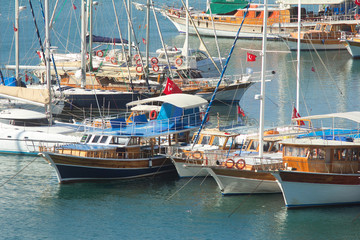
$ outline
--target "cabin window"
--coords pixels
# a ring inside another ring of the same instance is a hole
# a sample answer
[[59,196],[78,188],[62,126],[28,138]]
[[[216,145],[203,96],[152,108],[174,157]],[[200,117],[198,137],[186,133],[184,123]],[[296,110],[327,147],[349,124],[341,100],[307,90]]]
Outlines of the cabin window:
[[[228,138],[228,142],[227,140],[226,145],[228,147],[231,147],[233,144],[233,139],[232,138]],[[221,138],[225,141],[226,141],[226,138]]]
[[98,135],[94,136],[94,137],[92,141],[92,143],[97,143],[100,137],[101,136]]
[[325,31],[329,32],[331,29],[331,25],[326,25],[325,30]]
[[128,138],[117,137],[113,137],[111,141],[112,144],[125,145],[126,145],[129,140]]
[[12,120],[11,123],[12,125],[19,126],[48,126],[49,124],[49,122],[47,118],[43,118],[41,119],[37,119],[19,120]]
[[214,136],[213,138],[212,145],[217,146],[219,146],[220,140],[218,136]]
[[219,18],[218,17],[214,17],[214,21],[219,20]]
[[137,142],[137,138],[131,138],[128,145],[137,145],[138,143]]
[[252,141],[248,144],[250,144],[248,148],[249,151],[256,151],[258,147],[258,144],[260,144],[256,141]]
[[89,143],[90,139],[91,139],[92,135],[88,135],[88,137],[86,141],[86,143]]
[[88,137],[88,135],[84,135],[81,139],[80,141],[81,143],[85,143]]
[[224,17],[220,19],[223,21],[226,21],[226,18]]
[[107,141],[108,137],[109,136],[102,136],[102,139],[101,137],[100,143],[105,143]]
[[317,24],[314,29],[315,30],[321,30],[321,25],[319,24]]
[[204,20],[208,20],[209,18],[208,17],[204,17]]
[[324,160],[325,158],[325,150],[323,149],[314,148],[316,149],[311,149],[310,153],[310,157],[311,159],[315,159]]
[[340,30],[343,31],[348,32],[352,32],[351,26],[349,25],[342,25]]
[[201,140],[201,144],[206,145],[208,145],[210,142],[210,138],[212,137],[208,136],[203,136]]
[[[288,147],[290,146],[284,148],[285,152],[285,156],[302,157],[306,157],[307,155],[308,150],[307,148],[297,147]],[[325,157],[325,154],[322,155]]]
[[262,12],[256,12],[256,13],[255,17],[259,17],[261,13]]

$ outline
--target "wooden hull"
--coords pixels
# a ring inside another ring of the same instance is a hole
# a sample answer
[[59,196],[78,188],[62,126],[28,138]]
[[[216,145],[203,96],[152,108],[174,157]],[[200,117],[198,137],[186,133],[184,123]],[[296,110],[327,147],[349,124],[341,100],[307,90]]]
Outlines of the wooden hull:
[[260,172],[245,170],[240,170],[232,168],[215,167],[211,167],[207,169],[212,177],[213,176],[217,183],[223,195],[242,194],[258,194],[277,193],[281,193],[281,190],[276,182],[274,177],[270,173],[264,172]]
[[358,40],[359,41],[350,40],[346,40],[344,44],[346,48],[353,58],[360,58],[360,41]]
[[289,208],[298,207],[305,207],[329,205],[358,204],[360,203],[360,174],[342,174],[320,173],[298,172],[281,171],[272,173],[276,178],[282,191],[286,206]]
[[[300,50],[303,51],[328,50],[346,50],[345,46],[341,43],[339,39],[301,39],[300,46]],[[297,38],[283,38],[285,41],[288,47],[291,51],[297,51]]]
[[151,158],[133,159],[122,159],[100,158],[94,158],[73,156],[69,155],[57,154],[45,152],[42,157],[46,158],[55,169],[59,183],[67,182],[95,180],[104,180],[125,179],[136,178],[160,174],[175,171],[174,165],[165,156],[155,156]]

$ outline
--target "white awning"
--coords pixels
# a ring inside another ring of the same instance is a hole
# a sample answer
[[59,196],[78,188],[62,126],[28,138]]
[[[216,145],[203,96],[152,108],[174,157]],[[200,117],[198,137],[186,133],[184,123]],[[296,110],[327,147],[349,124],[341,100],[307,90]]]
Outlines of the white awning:
[[[304,5],[321,5],[326,4],[324,5],[336,4],[340,4],[346,1],[344,0],[301,0],[301,4]],[[278,0],[280,1],[276,1],[279,3],[291,5],[296,5],[298,4],[298,0]]]
[[291,119],[295,121],[300,120],[313,120],[317,119],[334,118],[341,118],[351,120],[355,122],[360,123],[360,112],[358,111],[353,111],[353,112],[335,113],[319,115],[308,116],[306,117],[297,118]]
[[207,100],[204,99],[198,96],[194,95],[180,93],[178,94],[173,94],[150,98],[145,99],[131,102],[127,104],[127,107],[155,102],[162,102],[171,104],[180,108],[184,108],[184,109],[196,107],[204,105],[208,103]]

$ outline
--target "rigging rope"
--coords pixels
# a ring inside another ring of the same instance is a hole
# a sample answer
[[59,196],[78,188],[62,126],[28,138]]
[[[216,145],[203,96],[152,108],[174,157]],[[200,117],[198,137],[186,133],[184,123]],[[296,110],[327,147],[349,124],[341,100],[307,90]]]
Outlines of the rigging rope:
[[246,11],[244,15],[243,19],[237,32],[235,36],[233,45],[232,46],[226,61],[224,68],[223,68],[221,73],[220,78],[215,89],[209,104],[204,117],[197,133],[194,139],[193,146],[192,144],[192,149],[197,141],[200,133],[202,129],[205,124],[212,104],[214,100],[218,89],[221,83],[223,77],[228,65],[230,59],[235,47],[240,32],[247,14],[248,14],[249,8],[251,1],[249,1],[249,3],[246,8]]

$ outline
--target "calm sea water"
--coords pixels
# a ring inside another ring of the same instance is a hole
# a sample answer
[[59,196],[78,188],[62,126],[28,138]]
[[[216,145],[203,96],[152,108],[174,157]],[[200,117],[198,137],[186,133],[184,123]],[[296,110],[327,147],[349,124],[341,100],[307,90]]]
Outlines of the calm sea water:
[[[57,184],[55,172],[43,159],[25,156],[0,155],[0,213],[1,239],[235,239],[359,239],[360,211],[359,206],[286,210],[281,194],[253,196],[233,196],[225,197],[221,195],[213,179],[179,179],[176,175],[134,180],[95,183]],[[319,53],[307,52],[301,54],[301,78],[300,115],[307,115],[359,110],[359,99],[360,87],[359,78],[360,60],[353,60],[346,51],[329,51]],[[277,73],[267,78],[272,80],[266,84],[266,126],[290,123],[292,105],[295,101],[296,53],[277,52],[287,50],[282,42],[269,42],[268,70],[273,70]],[[80,4],[75,0],[78,9],[74,11],[67,2],[57,18],[53,35],[52,44],[62,50],[79,51],[78,32]],[[38,60],[35,51],[39,49],[27,0],[21,1],[20,5],[26,5],[28,9],[21,13],[20,25],[21,64],[36,64]],[[5,2],[0,9],[0,65],[13,64],[13,3]],[[245,63],[247,49],[261,49],[261,42],[240,40],[237,44],[228,68],[227,74],[239,74],[250,68],[260,72],[261,64],[259,52],[251,51],[259,56],[257,62]],[[94,33],[98,35],[117,36],[111,1],[104,0],[97,6]],[[259,103],[253,96],[260,93],[260,83],[255,83],[245,94],[240,103],[247,116],[257,121],[259,117]],[[158,16],[165,40],[170,45],[181,46],[185,37],[177,33],[175,28],[163,17]],[[226,105],[215,105],[211,112],[213,120],[218,112],[223,124],[236,119],[235,107]],[[138,40],[145,36],[143,12],[134,11],[134,20],[139,32]],[[233,39],[220,39],[219,43],[222,55],[227,56]],[[161,47],[154,24],[152,24],[152,52]],[[214,55],[216,47],[212,38],[205,38],[205,42]],[[121,5],[117,3],[121,24],[126,21]],[[43,25],[40,16],[38,2],[34,1],[39,26]],[[199,44],[195,37],[191,37],[190,41],[196,48]],[[194,2],[195,7],[204,6],[199,4]],[[4,71],[7,76],[13,73]]]

